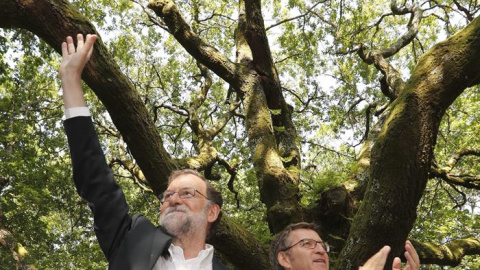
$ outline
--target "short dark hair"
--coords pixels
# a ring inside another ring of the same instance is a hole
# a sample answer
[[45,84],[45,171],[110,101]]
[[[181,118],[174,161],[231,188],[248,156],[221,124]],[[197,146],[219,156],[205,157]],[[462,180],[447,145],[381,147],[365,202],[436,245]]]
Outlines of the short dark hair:
[[290,233],[295,230],[300,229],[309,229],[314,231],[318,233],[319,228],[316,224],[312,223],[301,222],[289,225],[277,235],[277,237],[271,242],[270,251],[269,258],[270,256],[270,264],[274,270],[283,270],[284,268],[280,265],[278,261],[277,256],[279,252],[285,249],[291,244],[289,240]]
[[[216,190],[206,178],[201,173],[196,170],[190,169],[183,169],[177,170],[172,172],[168,179],[168,186],[174,180],[178,177],[182,175],[186,175],[190,174],[196,176],[201,179],[206,183],[206,196],[209,200],[215,204],[219,205],[220,209],[222,208],[223,204],[223,198],[220,192]],[[222,211],[220,211],[218,216],[216,220],[210,226],[208,235],[212,235],[216,228],[220,222],[222,215]]]

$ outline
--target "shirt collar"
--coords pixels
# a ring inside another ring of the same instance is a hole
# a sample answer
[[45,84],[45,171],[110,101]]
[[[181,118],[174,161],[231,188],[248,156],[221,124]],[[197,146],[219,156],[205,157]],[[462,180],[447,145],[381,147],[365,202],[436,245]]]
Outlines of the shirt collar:
[[182,248],[180,246],[176,246],[173,244],[171,244],[168,250],[171,256],[174,261],[180,261],[196,263],[201,264],[207,263],[211,264],[213,259],[214,249],[212,245],[206,244],[204,249],[199,252],[197,256],[197,257],[185,260],[184,256],[184,252]]

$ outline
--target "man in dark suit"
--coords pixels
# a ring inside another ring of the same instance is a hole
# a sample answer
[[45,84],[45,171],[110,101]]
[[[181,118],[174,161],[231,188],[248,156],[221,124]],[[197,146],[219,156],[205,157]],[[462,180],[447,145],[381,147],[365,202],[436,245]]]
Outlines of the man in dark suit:
[[93,50],[93,45],[97,37],[93,35],[87,35],[86,41],[80,33],[77,37],[77,46],[74,45],[72,36],[62,43],[62,62],[59,72],[62,83],[66,119],[64,123],[72,158],[74,181],[79,195],[86,200],[94,215],[94,228],[100,245],[109,263],[109,269],[155,269],[203,269],[222,270],[227,268],[214,258],[213,247],[205,243],[208,232],[219,220],[221,215],[222,197],[197,171],[189,170],[176,171],[170,176],[168,189],[161,196],[160,227],[156,227],[142,215],[130,216],[123,192],[113,179],[113,175],[107,164],[83,97],[81,78],[82,71]]

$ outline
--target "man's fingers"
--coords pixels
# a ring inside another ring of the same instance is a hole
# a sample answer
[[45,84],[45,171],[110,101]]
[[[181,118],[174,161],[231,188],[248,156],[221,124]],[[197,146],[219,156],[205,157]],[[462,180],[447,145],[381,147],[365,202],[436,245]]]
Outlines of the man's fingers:
[[82,52],[82,53],[87,55],[87,59],[89,58],[93,51],[93,45],[96,40],[98,37],[95,35],[88,34],[85,41],[82,34],[77,34],[76,39],[77,37],[77,44],[76,48],[72,37],[69,36],[67,37],[65,45],[62,42],[62,55],[64,58],[77,52]]
[[83,34],[77,34],[77,51],[79,51],[84,45],[84,43]]
[[401,259],[399,257],[395,257],[392,265],[392,270],[401,270]]
[[363,266],[358,269],[362,270],[382,270],[384,266],[389,253],[391,248],[389,246],[385,246],[381,249],[366,262]]
[[66,58],[68,55],[68,51],[67,44],[66,42],[62,42],[61,46],[62,56],[64,58]]
[[96,36],[98,35],[92,35],[88,34],[86,38],[85,47],[85,49],[88,49],[88,53],[87,57],[90,58],[90,57],[93,52],[93,46],[98,37]]
[[411,242],[407,240],[405,246],[405,250],[406,248],[405,254],[404,254],[407,261],[407,263],[405,269],[406,270],[418,270],[420,266],[420,260],[418,255],[416,251]]
[[412,258],[412,259],[418,266],[420,263],[420,261],[419,256],[414,247],[412,243],[408,240],[406,242],[406,247],[405,245],[406,250]]
[[66,43],[67,41],[68,54],[72,54],[75,53],[76,49],[75,51],[75,46],[73,42],[73,39],[70,35],[69,37],[68,35]]

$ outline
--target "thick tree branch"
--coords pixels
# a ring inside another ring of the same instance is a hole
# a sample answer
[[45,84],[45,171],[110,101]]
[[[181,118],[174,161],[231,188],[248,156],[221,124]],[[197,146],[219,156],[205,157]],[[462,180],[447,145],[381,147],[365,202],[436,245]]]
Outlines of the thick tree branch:
[[207,43],[194,33],[182,16],[176,5],[169,0],[152,1],[148,6],[151,9],[160,17],[161,17],[168,27],[169,31],[185,49],[192,56],[201,63],[206,66],[220,77],[233,86],[238,86],[238,79],[236,75],[236,66],[227,58],[216,49]]
[[464,257],[468,255],[475,255],[480,253],[480,239],[476,238],[466,238],[468,239],[454,240],[445,244],[421,243],[416,241],[412,241],[413,244],[419,255],[422,264],[434,264],[453,267],[459,265]]
[[257,0],[245,0],[245,7],[247,28],[245,34],[246,39],[252,52],[254,65],[261,75],[272,75],[276,74],[275,68],[268,41],[261,11],[261,1]]
[[268,258],[268,249],[249,232],[245,230],[231,219],[224,215],[212,238],[209,242],[218,249],[228,258],[238,258],[238,261],[233,262],[238,269],[261,270],[270,269],[270,266]]
[[261,91],[265,93],[267,103],[272,121],[277,149],[284,161],[284,167],[288,168],[288,172],[293,181],[298,182],[299,177],[300,155],[297,145],[295,143],[297,135],[295,127],[292,121],[292,109],[286,102],[284,98],[280,82],[272,57],[264,25],[263,18],[261,11],[261,1],[257,0],[245,0],[245,7],[246,25],[244,28],[245,32],[243,34],[250,48],[253,58],[252,64],[255,71],[256,78],[260,83]]

